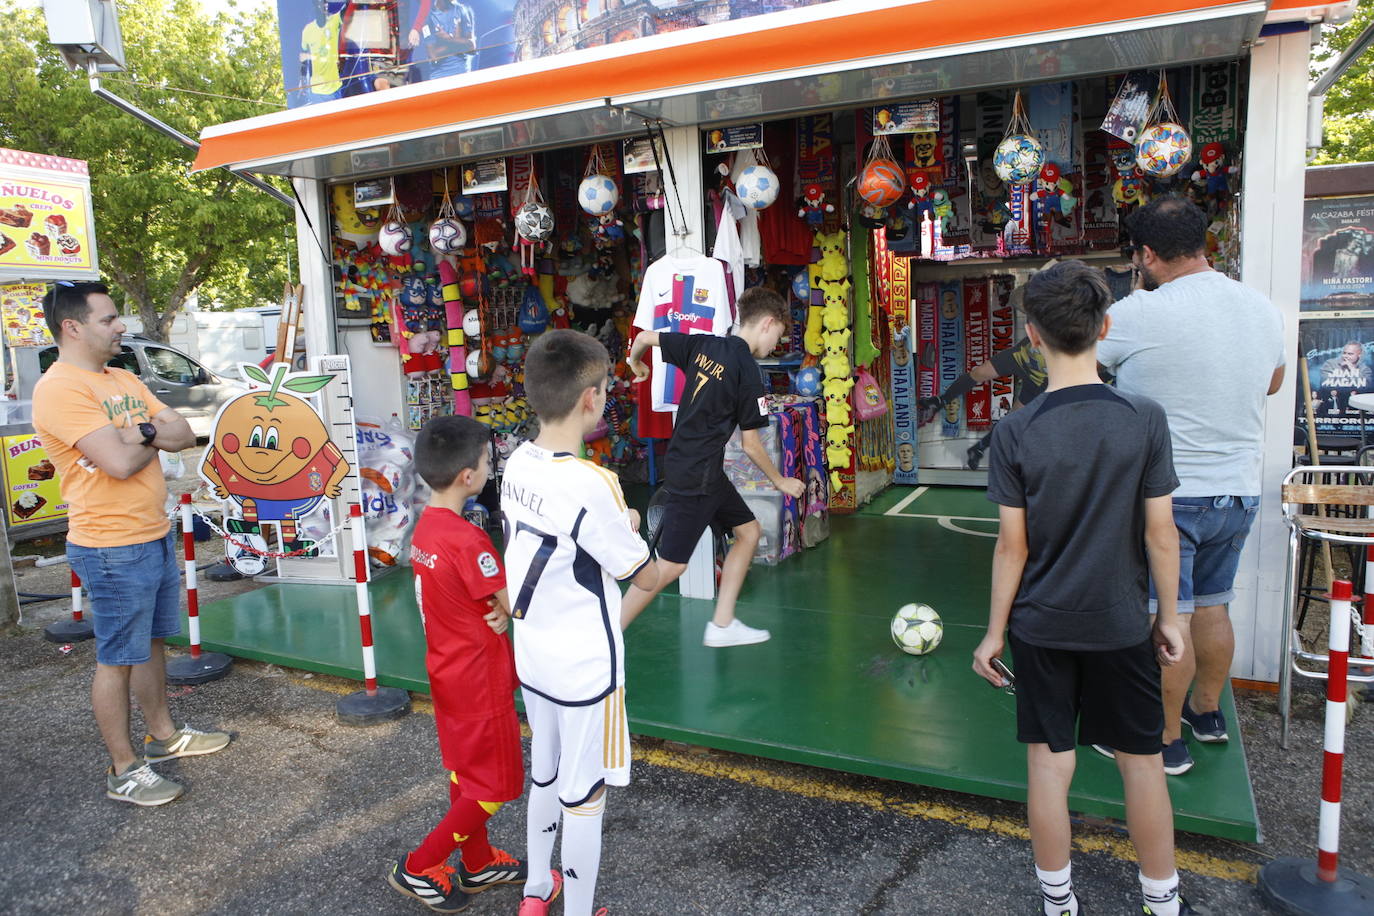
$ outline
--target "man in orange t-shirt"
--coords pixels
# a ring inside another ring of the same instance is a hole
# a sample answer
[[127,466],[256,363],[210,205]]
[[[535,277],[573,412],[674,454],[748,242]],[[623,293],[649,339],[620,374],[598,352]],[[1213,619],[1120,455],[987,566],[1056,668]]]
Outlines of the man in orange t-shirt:
[[[216,752],[229,743],[229,735],[174,724],[167,709],[163,639],[180,633],[181,575],[165,506],[167,493],[157,451],[179,451],[196,443],[186,419],[156,399],[135,374],[105,364],[120,353],[124,326],[104,284],[60,282],[44,298],[44,314],[60,355],[34,388],[33,424],[60,476],[62,498],[69,504],[68,560],[88,592],[97,648],[92,700],[95,716],[113,764],[107,772],[107,797],[144,806],[162,805],[181,795],[182,786],[155,773],[150,762]],[[135,754],[130,737],[130,689],[142,710],[147,733],[141,758]]]

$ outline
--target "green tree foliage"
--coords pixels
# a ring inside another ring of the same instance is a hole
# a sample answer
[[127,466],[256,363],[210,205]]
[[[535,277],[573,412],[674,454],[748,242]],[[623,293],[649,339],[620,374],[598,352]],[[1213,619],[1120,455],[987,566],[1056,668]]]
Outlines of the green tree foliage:
[[[1366,51],[1332,87],[1326,97],[1324,125],[1325,142],[1312,164],[1326,164],[1374,161],[1374,52]],[[1352,19],[1341,26],[1324,26],[1321,45],[1314,49],[1312,75],[1315,80],[1374,20],[1374,3],[1364,2],[1359,5]]]
[[[236,307],[278,298],[287,275],[288,251],[294,247],[294,219],[289,207],[220,170],[188,175],[192,151],[91,94],[86,75],[69,72],[49,42],[42,11],[20,5],[21,0],[0,0],[0,113],[0,146],[89,161],[101,271],[143,321],[146,334],[165,341],[173,315],[192,293]],[[206,16],[196,0],[123,0],[118,4],[128,70],[108,76],[105,87],[195,139],[206,126],[271,112],[284,106],[275,18],[267,11]]]

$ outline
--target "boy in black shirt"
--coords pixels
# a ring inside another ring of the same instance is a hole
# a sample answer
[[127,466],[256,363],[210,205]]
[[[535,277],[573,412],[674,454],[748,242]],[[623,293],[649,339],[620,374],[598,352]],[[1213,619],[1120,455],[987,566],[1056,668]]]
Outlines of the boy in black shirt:
[[1172,582],[1178,571],[1178,541],[1169,494],[1177,487],[1166,416],[1158,403],[1105,387],[1097,375],[1096,343],[1108,333],[1111,296],[1101,272],[1078,261],[1066,261],[1031,278],[1025,297],[1028,333],[1047,361],[1049,383],[1045,392],[997,424],[991,442],[988,498],[1000,506],[1000,531],[994,556],[989,627],[974,653],[973,670],[997,687],[1005,682],[990,663],[1002,654],[1007,627],[1015,666],[1018,740],[1028,745],[1028,817],[1043,912],[1049,916],[1077,916],[1080,907],[1070,880],[1070,829],[1067,795],[1075,764],[1075,724],[1078,744],[1112,747],[1125,787],[1128,828],[1139,857],[1144,915],[1165,916],[1194,912],[1177,894],[1172,815],[1161,754],[1163,728],[1160,667],[1180,660],[1183,648],[1172,594],[1162,596],[1152,625],[1148,608],[1148,577]]
[[777,488],[796,499],[805,493],[802,480],[782,476],[764,448],[757,431],[769,424],[762,378],[755,360],[771,352],[785,331],[790,317],[784,299],[772,290],[758,287],[745,291],[738,300],[740,327],[735,337],[643,331],[635,338],[628,362],[640,383],[650,374],[641,358],[650,346],[660,346],[664,360],[682,369],[687,379],[664,464],[665,501],[658,546],[658,587],[649,592],[632,585],[622,600],[621,628],[628,626],[661,589],[679,578],[706,528],[734,531],[735,540],[723,564],[713,620],[706,625],[704,646],[719,647],[759,643],[769,639],[769,631],[746,626],[734,616],[735,603],[761,535],[760,524],[723,472],[724,448],[736,427],[741,428],[743,450]]

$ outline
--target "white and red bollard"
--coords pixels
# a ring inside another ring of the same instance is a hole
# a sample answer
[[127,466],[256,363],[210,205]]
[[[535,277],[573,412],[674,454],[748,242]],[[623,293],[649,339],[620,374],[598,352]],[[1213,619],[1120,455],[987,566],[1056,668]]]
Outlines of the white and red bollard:
[[76,572],[72,569],[70,578],[71,582],[71,619],[58,620],[44,628],[44,638],[55,643],[66,644],[93,638],[94,632],[92,623],[84,618],[82,608],[82,583]]
[[400,718],[411,710],[410,693],[397,687],[378,687],[369,592],[368,588],[369,574],[364,521],[360,504],[351,504],[350,509],[350,520],[354,561],[355,590],[359,616],[364,679],[365,689],[343,696],[336,705],[336,714],[342,723],[354,725],[372,725]]
[[1318,854],[1316,862],[1294,857],[1275,859],[1261,869],[1258,882],[1264,898],[1285,913],[1318,916],[1354,916],[1374,912],[1374,881],[1339,866],[1338,855],[1348,680],[1348,669],[1353,591],[1350,581],[1334,580],[1331,590],[1323,769],[1318,834]]
[[193,525],[193,513],[190,493],[183,493],[180,500],[180,511],[184,553],[184,569],[187,597],[189,655],[169,658],[166,665],[166,680],[168,684],[187,685],[201,684],[226,676],[232,664],[232,659],[227,654],[215,652],[202,652]]
[[1362,604],[1362,624],[1360,631],[1361,655],[1365,658],[1374,658],[1374,546],[1368,546],[1366,550],[1366,562],[1364,582],[1365,595]]

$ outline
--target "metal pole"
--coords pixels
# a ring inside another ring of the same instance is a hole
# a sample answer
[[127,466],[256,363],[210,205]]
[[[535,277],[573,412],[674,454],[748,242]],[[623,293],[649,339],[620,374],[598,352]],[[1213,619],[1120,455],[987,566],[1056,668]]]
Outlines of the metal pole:
[[[201,145],[196,141],[128,101],[112,93],[101,85],[98,65],[93,57],[86,62],[90,88],[93,94],[178,142],[192,151],[198,151]],[[294,210],[295,206],[294,200],[286,194],[255,176],[248,175],[229,169],[229,174],[266,193]]]

